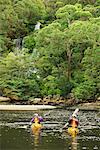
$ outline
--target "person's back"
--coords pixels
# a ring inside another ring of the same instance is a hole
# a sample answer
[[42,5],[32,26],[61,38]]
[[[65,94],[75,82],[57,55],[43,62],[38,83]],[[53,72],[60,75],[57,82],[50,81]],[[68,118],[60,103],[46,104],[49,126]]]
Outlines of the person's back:
[[75,128],[77,128],[79,124],[79,122],[77,118],[78,113],[79,109],[78,108],[76,109],[75,110],[71,116],[68,121],[64,126],[63,128],[66,128],[67,126]]
[[78,119],[74,116],[72,116],[69,120],[69,126],[77,128],[79,124],[79,123]]
[[79,132],[78,128],[79,122],[77,116],[79,110],[77,109],[76,109],[70,118],[68,122],[69,127],[68,130],[68,134],[72,136],[72,137],[76,137],[76,136]]

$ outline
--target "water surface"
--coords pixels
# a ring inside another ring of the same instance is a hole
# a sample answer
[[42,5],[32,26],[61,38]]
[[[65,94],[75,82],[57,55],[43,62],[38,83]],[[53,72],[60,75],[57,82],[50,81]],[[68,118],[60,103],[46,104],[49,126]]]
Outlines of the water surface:
[[[77,137],[73,138],[68,135],[66,131],[62,131],[61,128],[67,121],[69,117],[72,113],[72,110],[58,109],[54,109],[56,110],[51,110],[31,111],[32,112],[26,111],[1,111],[0,116],[0,150],[71,150],[99,150],[100,144],[100,115],[99,111],[80,111],[79,114],[79,123],[80,121],[79,128],[79,134]],[[37,135],[33,135],[30,128],[30,121],[34,113],[38,113],[44,117],[44,121],[43,124],[44,128],[41,132],[41,133]]]

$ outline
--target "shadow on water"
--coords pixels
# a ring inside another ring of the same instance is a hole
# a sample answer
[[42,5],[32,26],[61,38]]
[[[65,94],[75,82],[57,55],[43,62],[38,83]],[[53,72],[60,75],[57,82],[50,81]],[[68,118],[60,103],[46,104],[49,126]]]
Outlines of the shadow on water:
[[[66,123],[69,117],[72,113],[72,110],[58,109],[54,109],[56,110],[52,110],[48,111],[46,110],[34,112],[35,111],[28,112],[22,111],[24,112],[16,111],[12,112],[8,111],[6,112],[1,111],[0,116],[0,150],[69,150],[85,150],[83,149],[90,150],[94,150],[99,149],[100,135],[100,112],[98,111],[80,111],[79,114],[79,119],[80,123],[79,128],[79,135],[75,137],[72,138],[72,137],[68,135],[67,131],[60,131],[61,127]],[[38,113],[43,116],[44,116],[44,120],[43,125],[44,127],[41,132],[33,134],[31,130],[29,122],[33,116],[34,113]]]

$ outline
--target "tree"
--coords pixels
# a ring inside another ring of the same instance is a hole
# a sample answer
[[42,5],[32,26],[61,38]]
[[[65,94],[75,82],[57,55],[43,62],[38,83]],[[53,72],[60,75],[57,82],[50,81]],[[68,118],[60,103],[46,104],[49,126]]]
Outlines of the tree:
[[34,26],[36,23],[38,21],[45,18],[46,14],[45,8],[44,4],[42,0],[31,0],[25,1],[27,0],[20,0],[22,1],[18,1],[16,4],[15,2],[14,9],[18,16],[20,22],[26,26],[26,29],[27,27],[29,31],[32,30],[30,31],[34,30]]
[[42,0],[37,0],[39,1],[33,0],[26,1],[28,0],[14,1],[10,0],[6,1],[1,0],[0,3],[1,4],[0,7],[0,33],[6,38],[6,42],[4,43],[8,49],[12,50],[13,44],[13,39],[22,38],[28,34],[30,32],[34,30],[35,25],[38,20],[45,18],[46,13],[45,8],[45,7]]
[[[1,54],[0,65],[0,85],[3,90],[5,95],[16,95],[23,99],[27,99],[27,97],[45,95],[52,94],[59,94],[65,96],[69,93],[72,92],[76,98],[80,99],[87,98],[87,99],[94,98],[99,92],[99,76],[96,70],[99,72],[99,65],[96,66],[97,51],[98,51],[100,44],[100,26],[99,7],[99,0],[96,2],[92,0],[87,0],[89,1],[82,0],[77,4],[78,0],[64,0],[47,1],[37,0],[10,0],[6,1],[0,0],[0,10],[1,14],[0,19],[0,50]],[[14,48],[13,40],[23,38],[23,48],[20,50]],[[34,30],[37,21],[42,22],[40,30]]]
[[35,97],[40,94],[39,83],[38,78],[35,71],[34,62],[33,63],[34,58],[23,50],[21,53],[16,54],[12,52],[8,54],[9,55],[5,58],[1,58],[0,65],[0,87],[2,87],[2,90],[4,95],[12,98],[12,99],[17,96],[17,99],[25,99],[25,100],[30,97]]
[[23,47],[28,49],[30,53],[34,51],[33,50],[35,47],[35,34],[32,33],[32,34],[24,37],[23,42]]
[[93,17],[91,12],[88,10],[82,9],[82,5],[80,4],[77,4],[73,5],[66,5],[63,7],[58,9],[56,13],[57,21],[62,24],[63,27],[64,25],[63,29],[67,28],[68,27],[76,20],[84,20],[82,21],[88,20]]
[[[73,26],[70,31],[70,35],[74,43],[81,44],[82,44],[83,48],[83,56],[81,60],[81,68],[80,68],[82,76],[80,83],[76,84],[74,89],[72,91],[74,94],[76,98],[80,99],[89,99],[94,98],[95,95],[96,97],[96,93],[98,93],[98,82],[99,76],[98,74],[99,70],[99,66],[100,68],[98,61],[99,60],[98,56],[98,52],[100,40],[99,36],[100,32],[100,28],[98,24],[91,22],[78,22],[72,25]],[[77,23],[81,24],[80,28],[79,25]],[[75,34],[74,36],[74,32],[75,30]],[[72,36],[71,34],[72,32]]]
[[88,99],[86,100],[90,99],[94,99],[94,100],[98,97],[100,92],[99,90],[100,88],[99,89],[100,85],[100,81],[99,83],[100,77],[99,73],[100,71],[100,61],[98,53],[99,53],[99,48],[97,47],[96,49],[92,49],[88,48],[89,49],[85,50],[85,54],[83,60],[82,59],[82,64],[83,64],[81,73],[83,76],[83,80],[81,80],[81,82],[72,90],[76,99],[84,99],[82,100]]
[[60,26],[58,23],[52,23],[52,24],[44,28],[39,31],[36,37],[36,47],[39,53],[39,58],[37,62],[37,66],[38,66],[40,70],[40,74],[42,73],[43,76],[49,75],[50,74],[52,70],[52,66],[54,66],[60,68],[59,65],[61,62],[62,57],[59,56],[63,53],[63,33],[59,30]]

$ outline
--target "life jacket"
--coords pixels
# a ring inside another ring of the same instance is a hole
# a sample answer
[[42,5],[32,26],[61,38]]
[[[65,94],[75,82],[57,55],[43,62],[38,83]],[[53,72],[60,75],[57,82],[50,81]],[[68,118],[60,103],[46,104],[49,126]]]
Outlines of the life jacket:
[[69,121],[70,126],[74,127],[78,127],[79,122],[78,121],[77,119],[73,117],[73,119],[72,117]]
[[78,128],[73,127],[69,127],[68,130],[68,134],[72,136],[72,137],[76,137],[77,135],[78,133],[79,135],[79,131]]
[[34,120],[35,123],[40,123],[40,121],[38,117],[35,117]]
[[41,124],[37,122],[36,122],[32,124],[31,127],[33,134],[35,134],[39,133],[43,126]]

